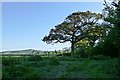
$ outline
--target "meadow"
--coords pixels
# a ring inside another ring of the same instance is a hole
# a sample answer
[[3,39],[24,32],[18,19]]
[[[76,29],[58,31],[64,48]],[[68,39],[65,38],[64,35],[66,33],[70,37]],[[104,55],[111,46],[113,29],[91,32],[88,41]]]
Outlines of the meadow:
[[98,78],[102,79],[106,78],[111,79],[118,79],[120,78],[119,75],[120,75],[119,68],[120,67],[119,62],[120,61],[119,58],[106,58],[102,59],[96,58],[97,59],[92,58],[86,59],[88,58],[76,58],[64,56],[54,56],[47,57],[49,56],[43,56],[35,55],[33,56],[2,56],[2,79],[5,80],[24,80],[37,79],[35,80],[54,78],[64,79],[69,78],[79,78],[77,79],[84,78]]

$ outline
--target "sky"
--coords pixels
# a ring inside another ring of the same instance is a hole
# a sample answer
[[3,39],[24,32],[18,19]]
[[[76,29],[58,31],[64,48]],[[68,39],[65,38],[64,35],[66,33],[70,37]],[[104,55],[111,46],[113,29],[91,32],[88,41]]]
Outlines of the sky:
[[101,2],[3,2],[2,5],[2,51],[13,50],[33,49],[40,50],[49,50],[47,51],[63,49],[65,47],[70,47],[70,43],[66,43],[60,44],[60,43],[52,45],[50,44],[48,44],[42,41],[42,39],[44,36],[49,34],[50,29],[55,28],[53,27],[62,22],[63,22],[66,17],[67,16],[74,12],[81,11],[87,11],[98,12],[102,12],[103,7],[103,3]]
[[[2,0],[2,2],[103,2],[103,0]],[[107,0],[105,1],[109,1],[111,0]]]

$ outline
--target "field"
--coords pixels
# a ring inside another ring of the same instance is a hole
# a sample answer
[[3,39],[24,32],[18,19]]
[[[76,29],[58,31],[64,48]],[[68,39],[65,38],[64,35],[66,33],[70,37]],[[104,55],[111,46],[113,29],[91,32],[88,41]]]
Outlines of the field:
[[5,80],[15,80],[32,79],[34,78],[40,80],[38,79],[49,78],[58,78],[62,79],[67,78],[114,78],[118,79],[120,74],[119,69],[119,60],[118,58],[100,59],[96,60],[92,59],[76,58],[68,57],[57,57],[59,56],[54,57],[50,57],[42,56],[44,57],[38,56],[2,56],[2,78]]
[[[94,3],[91,2],[86,4],[74,3],[47,3],[42,4],[36,3],[16,3],[10,3],[6,2],[2,7],[4,7],[2,11],[4,19],[3,19],[3,29],[1,29],[1,32],[5,32],[0,36],[5,36],[2,41],[4,41],[0,43],[5,45],[1,46],[0,53],[0,67],[3,66],[0,69],[0,77],[4,80],[39,80],[43,79],[43,80],[56,78],[62,80],[71,79],[95,79],[100,80],[102,79],[120,80],[120,0],[102,0],[99,5],[98,2]],[[48,46],[42,42],[53,45],[55,46]],[[26,50],[20,50],[24,48]],[[33,50],[38,49],[40,50]],[[2,70],[2,76],[1,75]]]

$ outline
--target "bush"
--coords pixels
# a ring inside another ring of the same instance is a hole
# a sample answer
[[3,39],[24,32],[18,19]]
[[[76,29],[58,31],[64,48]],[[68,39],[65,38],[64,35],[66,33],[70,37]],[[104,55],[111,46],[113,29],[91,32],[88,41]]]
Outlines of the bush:
[[96,54],[102,54],[106,56],[117,57],[120,55],[120,30],[112,29],[111,30],[107,36],[106,36],[104,40],[105,41],[99,42],[98,46],[97,46],[93,49],[93,53]]

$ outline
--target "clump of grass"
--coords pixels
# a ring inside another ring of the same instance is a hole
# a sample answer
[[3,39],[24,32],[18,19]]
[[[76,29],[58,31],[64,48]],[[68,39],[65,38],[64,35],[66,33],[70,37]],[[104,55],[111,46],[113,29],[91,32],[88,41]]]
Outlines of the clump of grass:
[[45,74],[44,71],[38,71],[32,68],[28,71],[30,72],[27,72],[24,76],[24,78],[27,78],[27,80],[29,79],[33,80],[34,79],[44,78]]
[[99,70],[100,68],[102,72],[103,70],[105,73],[110,75],[114,77],[116,76],[117,78],[119,71],[119,66],[118,59],[109,59],[111,60],[107,60],[100,62],[102,63],[98,66]]
[[107,59],[109,60],[105,59],[106,60],[90,60],[90,61],[87,67],[86,68],[87,71],[85,71],[91,75],[91,77],[96,78],[117,78],[119,76],[118,73],[119,68],[118,65],[118,59]]
[[33,55],[29,57],[28,56],[28,61],[42,61],[42,57],[39,55]]
[[11,78],[22,77],[27,70],[28,72],[28,68],[25,67],[21,65],[18,66],[14,65],[9,65],[11,66],[3,67],[2,73],[3,71],[3,79],[6,78]]
[[[100,60],[95,60],[91,59],[93,60],[88,59],[84,60],[79,62],[81,63],[75,63],[77,62],[73,63],[69,63],[66,67],[65,72],[59,77],[64,78],[69,77],[73,77],[80,74],[79,73],[81,74],[81,71],[83,75],[84,74],[88,76],[86,77],[93,78],[118,78],[119,76],[119,70],[120,72],[119,66],[120,66],[118,62],[118,59],[110,59],[106,60],[108,59]],[[77,77],[79,77],[78,75]]]
[[30,62],[26,61],[28,62],[20,63],[27,66],[39,67],[46,66],[44,65],[49,64],[45,61],[41,61],[37,62],[39,61]]
[[69,75],[71,73],[66,72],[62,72],[64,73],[59,76],[60,80],[66,80],[63,78],[70,78]]
[[21,61],[20,60],[19,58],[11,57],[2,57],[2,65],[10,66],[11,65],[17,64]]
[[24,79],[25,78],[26,79],[35,78],[39,78],[44,77],[45,73],[44,75],[44,72],[39,70],[38,72],[37,68],[33,67],[33,66],[19,65],[12,65],[8,67],[4,67],[3,70],[3,79],[8,78],[12,79],[16,78],[20,78],[20,80],[23,78]]
[[59,65],[60,64],[57,58],[53,57],[51,57],[50,62],[51,65]]
[[90,59],[99,60],[110,59],[110,56],[105,56],[101,54],[99,55],[91,56]]
[[83,67],[78,64],[69,64],[65,67],[67,67],[66,70],[68,72],[76,72],[83,71]]

